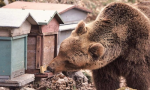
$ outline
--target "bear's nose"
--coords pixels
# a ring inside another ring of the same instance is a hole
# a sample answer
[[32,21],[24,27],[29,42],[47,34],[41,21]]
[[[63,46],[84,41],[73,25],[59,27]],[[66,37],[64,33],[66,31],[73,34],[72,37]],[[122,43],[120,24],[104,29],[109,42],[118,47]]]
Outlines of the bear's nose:
[[49,66],[48,65],[47,70],[53,73],[54,75],[54,69],[53,69]]

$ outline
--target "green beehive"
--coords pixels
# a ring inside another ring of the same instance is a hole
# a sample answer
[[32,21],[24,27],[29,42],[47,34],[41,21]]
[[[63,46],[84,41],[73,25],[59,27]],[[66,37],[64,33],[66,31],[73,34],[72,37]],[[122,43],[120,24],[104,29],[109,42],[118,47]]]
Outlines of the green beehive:
[[24,69],[26,68],[26,64],[27,50],[27,35],[21,35],[23,36],[7,37],[0,37],[0,51],[1,49],[0,54],[0,78],[6,79],[9,78],[13,78],[18,76],[24,74]]
[[31,24],[36,25],[37,25],[36,21],[30,16],[29,12],[23,11],[25,10],[7,9],[0,9],[1,14],[0,15],[0,82],[5,80],[14,78],[19,76],[23,74],[24,74],[26,68],[27,60],[27,34],[30,33],[31,28]]

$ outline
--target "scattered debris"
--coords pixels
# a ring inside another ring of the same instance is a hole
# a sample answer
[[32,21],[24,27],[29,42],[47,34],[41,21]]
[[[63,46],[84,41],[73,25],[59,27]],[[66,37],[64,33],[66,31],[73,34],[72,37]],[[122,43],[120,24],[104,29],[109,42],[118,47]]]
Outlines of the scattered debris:
[[39,83],[39,87],[35,89],[38,90],[42,90],[40,89],[45,87],[46,89],[55,90],[95,90],[94,84],[90,83],[88,83],[88,78],[81,72],[72,72],[72,74],[70,74],[70,77],[66,77],[65,75],[61,73],[57,74],[52,77],[46,79],[42,79],[40,85]]
[[[43,78],[38,82],[34,82],[29,84],[24,87],[19,89],[14,89],[17,90],[96,90],[92,80],[92,77],[91,72],[87,71],[83,71],[83,70],[81,71],[73,72],[69,72],[65,73],[65,75],[62,73],[57,74],[52,77],[48,78]],[[125,78],[124,77],[120,77],[120,88],[116,90],[137,90],[135,89],[134,89],[127,87]],[[11,89],[4,87],[0,87],[0,90],[11,90]],[[65,76],[66,74],[67,76],[67,77]]]
[[127,87],[123,87],[119,89],[116,90],[136,90],[138,89],[134,89]]

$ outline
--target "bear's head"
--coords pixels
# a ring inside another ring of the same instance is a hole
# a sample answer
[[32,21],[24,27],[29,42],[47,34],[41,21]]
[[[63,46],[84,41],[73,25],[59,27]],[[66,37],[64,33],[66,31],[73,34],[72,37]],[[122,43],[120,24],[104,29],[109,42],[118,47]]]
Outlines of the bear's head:
[[[57,57],[54,58],[50,63],[47,70],[51,70],[55,73],[63,71],[70,71],[84,69],[88,69],[92,70],[97,69],[103,67],[116,59],[121,56],[125,58],[126,59],[130,58],[128,57],[134,58],[134,55],[130,53],[135,53],[135,57],[138,53],[134,51],[142,48],[143,53],[146,48],[143,46],[145,45],[144,41],[148,38],[148,29],[150,25],[148,24],[143,24],[143,22],[145,23],[149,22],[148,18],[141,12],[138,10],[129,5],[121,3],[112,3],[104,8],[100,13],[96,19],[96,20],[86,25],[83,21],[79,22],[79,23],[75,30],[73,30],[70,36],[61,43],[59,52]],[[132,49],[131,51],[129,50]]]

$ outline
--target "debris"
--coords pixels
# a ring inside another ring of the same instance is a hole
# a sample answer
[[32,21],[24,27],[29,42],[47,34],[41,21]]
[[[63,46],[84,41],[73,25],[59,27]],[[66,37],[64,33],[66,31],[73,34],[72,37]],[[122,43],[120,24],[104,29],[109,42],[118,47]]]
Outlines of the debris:
[[116,90],[136,90],[138,89],[134,89],[127,87],[123,87]]

